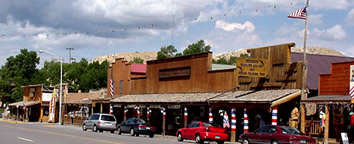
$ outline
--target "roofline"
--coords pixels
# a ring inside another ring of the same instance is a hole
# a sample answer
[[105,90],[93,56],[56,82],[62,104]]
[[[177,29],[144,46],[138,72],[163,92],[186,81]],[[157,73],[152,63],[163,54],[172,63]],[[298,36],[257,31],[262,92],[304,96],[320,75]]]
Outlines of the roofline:
[[[336,57],[349,58],[353,58],[354,60],[354,57],[344,56],[331,55],[319,54],[312,54],[306,53],[306,55],[312,55],[323,56],[332,57]],[[292,52],[290,53],[303,54],[303,52],[302,52]]]
[[275,45],[266,46],[258,47],[254,48],[246,49],[248,53],[248,50],[253,50],[261,48],[272,47],[284,45],[288,45],[290,47],[294,47],[295,45],[295,43],[293,42],[291,43],[287,43]]
[[187,58],[193,58],[208,57],[208,54],[211,53],[212,55],[212,52],[203,52],[203,53],[192,54],[188,55],[178,56],[176,57],[166,58],[155,60],[151,60],[146,62],[147,65],[151,64],[155,64],[168,62],[183,60]]

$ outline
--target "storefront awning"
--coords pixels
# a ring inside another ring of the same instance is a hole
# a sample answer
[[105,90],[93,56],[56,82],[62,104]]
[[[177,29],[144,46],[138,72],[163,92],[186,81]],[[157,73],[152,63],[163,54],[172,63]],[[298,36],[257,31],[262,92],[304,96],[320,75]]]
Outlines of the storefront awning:
[[221,93],[175,93],[173,94],[144,94],[126,95],[115,98],[110,102],[114,103],[206,103],[208,99],[212,98],[220,94]]
[[322,96],[311,97],[303,100],[300,102],[309,103],[351,103],[351,97],[348,95],[320,95]]
[[252,91],[240,91],[230,92],[224,93],[217,97],[213,98],[209,100],[209,103],[259,103],[270,104],[272,108],[273,107],[274,107],[292,100],[301,96],[301,90],[295,89],[287,89],[283,90],[272,90]]
[[92,104],[92,100],[88,98],[86,98],[81,100],[75,101],[65,102],[62,104],[86,104],[87,105],[88,104]]
[[18,102],[9,104],[10,107],[18,106],[17,105],[21,107],[24,106],[29,107],[27,106],[31,106],[42,103],[39,101],[20,101],[22,102]]

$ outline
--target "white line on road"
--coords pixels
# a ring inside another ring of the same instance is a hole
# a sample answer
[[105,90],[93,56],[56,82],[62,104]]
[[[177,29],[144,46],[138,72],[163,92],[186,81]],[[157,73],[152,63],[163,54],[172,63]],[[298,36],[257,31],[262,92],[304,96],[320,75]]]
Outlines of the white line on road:
[[20,137],[16,137],[19,139],[30,142],[33,142],[33,140],[28,139]]

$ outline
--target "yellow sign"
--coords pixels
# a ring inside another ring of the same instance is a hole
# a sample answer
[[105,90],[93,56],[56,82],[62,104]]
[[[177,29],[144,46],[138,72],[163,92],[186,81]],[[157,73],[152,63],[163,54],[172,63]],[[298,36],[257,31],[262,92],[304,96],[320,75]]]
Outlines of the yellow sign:
[[342,114],[334,113],[333,116],[333,124],[335,124],[339,125],[344,124],[344,115]]
[[267,59],[246,58],[241,57],[242,58],[237,58],[237,62],[236,65],[238,72],[236,73],[240,76],[255,77],[265,77],[268,75],[267,70],[267,63],[268,63]]

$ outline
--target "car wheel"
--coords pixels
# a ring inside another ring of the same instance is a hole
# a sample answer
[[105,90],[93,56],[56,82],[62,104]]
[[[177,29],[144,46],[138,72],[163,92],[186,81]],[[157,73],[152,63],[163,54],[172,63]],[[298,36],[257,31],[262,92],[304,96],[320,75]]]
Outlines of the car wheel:
[[132,127],[130,130],[130,135],[133,136],[135,135],[134,129]]
[[114,130],[111,130],[110,133],[114,133]]
[[195,141],[197,143],[203,143],[203,140],[202,142],[201,138],[199,134],[196,134]]
[[249,140],[246,138],[245,137],[242,141],[242,144],[249,144]]
[[121,135],[121,129],[120,126],[117,130],[118,135]]
[[154,134],[150,134],[149,137],[152,138],[154,137]]
[[97,128],[96,125],[94,125],[92,130],[93,132],[97,132]]
[[177,140],[182,142],[183,141],[181,133],[179,132],[177,136]]
[[103,130],[99,130],[99,132],[103,132]]
[[224,141],[217,141],[217,144],[224,144]]
[[137,133],[134,135],[137,137],[139,137],[139,134]]
[[82,126],[82,130],[85,131],[88,129],[86,127],[84,123]]
[[278,144],[280,143],[276,140],[272,140],[271,143],[272,144]]

